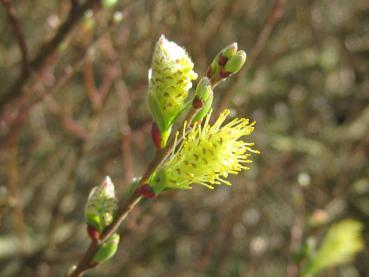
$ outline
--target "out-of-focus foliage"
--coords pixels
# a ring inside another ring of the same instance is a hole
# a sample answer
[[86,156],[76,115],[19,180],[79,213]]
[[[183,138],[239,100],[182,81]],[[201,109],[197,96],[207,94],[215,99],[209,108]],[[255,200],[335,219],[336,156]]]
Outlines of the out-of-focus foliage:
[[348,263],[353,260],[356,254],[364,249],[364,243],[361,234],[363,227],[361,223],[353,220],[344,220],[332,226],[329,230],[316,253],[311,255],[312,256],[305,270],[305,274],[315,274],[324,269],[346,263]]
[[[281,276],[292,276],[305,266],[304,249],[310,236],[320,241],[332,223],[345,218],[355,218],[364,224],[364,237],[368,246],[369,208],[369,71],[369,3],[365,0],[288,1],[283,16],[273,29],[265,46],[251,65],[250,54],[272,8],[274,1],[229,0],[121,1],[90,11],[61,45],[40,74],[32,77],[38,81],[26,88],[25,95],[0,111],[0,276],[60,276],[79,259],[88,242],[84,220],[84,206],[91,188],[99,184],[107,174],[111,176],[121,199],[132,176],[139,176],[154,154],[154,147],[150,139],[150,116],[146,102],[148,83],[147,77],[152,57],[152,50],[160,34],[186,47],[196,66],[194,70],[201,76],[205,76],[207,66],[222,47],[234,41],[249,53],[245,69],[239,73],[240,77],[221,84],[214,92],[214,107],[221,105],[223,94],[232,89],[231,114],[257,120],[257,125],[252,139],[262,154],[256,158],[251,170],[230,179],[232,187],[223,186],[211,192],[199,186],[188,192],[180,191],[162,194],[159,198],[148,201],[133,211],[121,229],[121,245],[113,258],[91,272],[89,276]],[[70,11],[70,1],[12,1],[28,46],[30,58],[34,56],[42,44],[53,36]],[[18,76],[21,58],[13,31],[1,6],[0,15],[0,97]],[[369,274],[369,256],[367,248],[350,264],[328,269],[322,276],[365,276]]]

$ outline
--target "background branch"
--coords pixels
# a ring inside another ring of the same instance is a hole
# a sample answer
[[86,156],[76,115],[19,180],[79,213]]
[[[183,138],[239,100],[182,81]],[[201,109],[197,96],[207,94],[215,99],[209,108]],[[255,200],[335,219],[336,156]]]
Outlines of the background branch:
[[[249,71],[254,65],[255,61],[258,57],[266,45],[267,40],[270,36],[273,29],[279,20],[282,16],[284,12],[285,7],[287,3],[287,0],[276,0],[269,15],[265,21],[258,36],[255,44],[247,57],[246,66],[245,70]],[[232,82],[232,84],[228,86],[224,92],[222,93],[222,97],[218,106],[218,113],[224,110],[228,105],[231,99],[234,92],[234,88],[236,87],[238,82],[243,78],[243,74],[237,74]]]
[[25,75],[29,68],[29,64],[28,49],[26,41],[24,36],[21,30],[20,24],[18,19],[17,19],[15,10],[11,3],[11,0],[0,0],[3,5],[5,10],[8,17],[9,22],[12,27],[22,56],[22,60],[21,75]]
[[[10,101],[21,96],[24,91],[24,87],[30,79],[32,75],[30,71],[32,71],[36,76],[40,73],[44,64],[57,50],[60,45],[65,39],[70,32],[74,29],[76,25],[83,16],[85,12],[93,7],[101,1],[99,0],[86,0],[86,2],[76,8],[71,12],[66,20],[60,27],[53,38],[48,42],[43,45],[35,56],[35,58],[30,61],[30,70],[24,72],[11,84],[9,88],[5,93],[0,96],[0,110]],[[1,0],[7,2],[9,0]]]

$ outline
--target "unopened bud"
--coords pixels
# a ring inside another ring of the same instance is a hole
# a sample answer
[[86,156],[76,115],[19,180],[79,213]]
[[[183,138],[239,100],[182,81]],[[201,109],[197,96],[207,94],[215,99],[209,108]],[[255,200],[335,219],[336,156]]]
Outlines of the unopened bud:
[[213,97],[213,93],[212,89],[211,82],[207,77],[203,77],[198,84],[197,88],[196,89],[196,97],[194,98],[193,105],[194,108],[200,109],[197,113],[193,119],[194,122],[202,120],[206,115],[209,111],[212,105]]
[[238,72],[244,64],[246,60],[246,54],[243,50],[238,51],[238,46],[236,42],[234,42],[221,50],[216,56],[213,60],[209,67],[207,72],[207,76],[210,80],[214,88],[219,82],[224,80],[233,74]]
[[228,60],[224,68],[224,70],[227,72],[231,72],[229,73],[234,74],[240,71],[244,64],[245,64],[247,56],[245,52],[241,50],[240,50],[233,56]]
[[197,75],[193,70],[194,65],[184,48],[171,41],[169,41],[162,35],[156,44],[153,56],[151,68],[149,72],[149,89],[148,98],[149,108],[153,118],[161,134],[160,146],[164,147],[170,134],[171,128],[174,123],[181,113],[187,109],[186,102],[188,93],[192,86],[192,81],[196,79]]
[[211,83],[208,77],[203,77],[198,84],[195,93],[196,97],[204,102],[207,100],[212,92]]
[[204,103],[202,107],[197,113],[193,119],[193,122],[197,122],[202,120],[209,112],[212,106],[213,98],[213,93],[211,90],[209,97],[207,99]]
[[92,260],[92,265],[101,263],[106,261],[113,257],[117,251],[120,238],[118,234],[114,234],[104,242],[94,256]]
[[225,57],[229,59],[230,58],[234,55],[236,54],[238,47],[237,43],[235,42],[231,44],[222,49],[220,53],[222,53]]
[[107,226],[111,223],[114,217],[117,206],[117,200],[115,194],[115,190],[114,185],[109,177],[106,177],[104,181],[101,185],[94,187],[91,191],[89,195],[85,209],[85,218],[88,225],[94,228],[101,233],[104,229]]

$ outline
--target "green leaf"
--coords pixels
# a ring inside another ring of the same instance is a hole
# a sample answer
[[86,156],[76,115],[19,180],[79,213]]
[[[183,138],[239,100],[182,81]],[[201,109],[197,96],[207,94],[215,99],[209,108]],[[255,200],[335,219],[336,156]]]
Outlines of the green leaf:
[[104,228],[104,226],[99,215],[95,214],[86,214],[86,221],[88,225],[90,225],[96,229],[100,232],[102,232]]
[[118,248],[120,238],[118,234],[113,234],[107,241],[103,243],[93,258],[92,261],[96,263],[100,263],[104,262],[108,260],[114,256]]
[[158,127],[161,132],[163,132],[166,128],[167,130],[167,125],[168,125],[165,120],[161,110],[159,101],[153,93],[149,93],[148,96],[148,102],[149,108],[154,120]]
[[355,256],[359,252],[364,249],[364,241],[362,235],[363,224],[360,221],[350,220],[344,220],[330,227],[315,255],[313,255],[303,273],[303,276],[310,274],[315,274],[322,270],[335,266],[351,262]]
[[205,102],[203,107],[197,113],[193,119],[193,122],[200,121],[207,115],[210,110],[212,106],[213,98],[213,92],[211,91],[209,95],[209,96]]
[[233,56],[228,60],[225,66],[225,71],[234,74],[240,71],[241,69],[244,65],[245,64],[247,55],[246,54],[244,51],[240,50]]

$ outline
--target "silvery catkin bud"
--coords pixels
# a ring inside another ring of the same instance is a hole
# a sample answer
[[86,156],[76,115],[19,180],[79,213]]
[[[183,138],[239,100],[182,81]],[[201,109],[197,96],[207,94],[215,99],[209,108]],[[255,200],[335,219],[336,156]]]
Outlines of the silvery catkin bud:
[[173,42],[169,41],[162,35],[156,44],[153,56],[151,68],[149,72],[149,89],[148,98],[149,108],[156,124],[160,132],[161,137],[160,146],[164,147],[170,134],[171,127],[179,115],[186,109],[185,102],[188,96],[188,92],[192,86],[192,81],[196,79],[197,75],[193,70],[194,65],[190,58],[184,49]]
[[[117,206],[117,199],[115,195],[115,190],[114,185],[109,177],[106,177],[104,181],[100,185],[93,188],[90,193],[87,202],[85,209],[85,218],[87,223],[90,228],[88,231],[91,237],[92,237],[90,233],[93,233],[95,230],[100,233],[112,222],[115,215],[116,210]],[[95,240],[97,238],[93,235]]]

